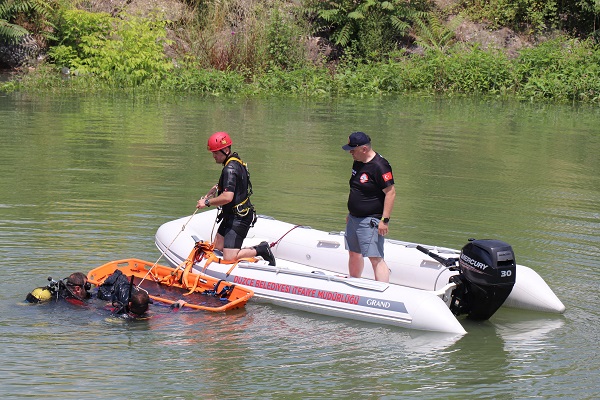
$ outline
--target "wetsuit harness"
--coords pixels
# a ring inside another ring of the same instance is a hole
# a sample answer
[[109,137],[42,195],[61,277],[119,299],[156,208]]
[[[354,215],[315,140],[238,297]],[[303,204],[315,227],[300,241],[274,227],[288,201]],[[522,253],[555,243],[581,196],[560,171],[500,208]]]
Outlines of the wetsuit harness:
[[227,166],[231,161],[235,161],[241,164],[244,168],[246,172],[248,184],[247,187],[247,195],[245,199],[239,203],[233,206],[233,211],[238,215],[243,217],[247,215],[250,211],[254,209],[252,205],[244,208],[244,205],[249,202],[250,197],[253,193],[252,186],[250,179],[250,175],[247,166],[247,164],[243,162],[239,157],[232,156],[226,160],[224,166]]

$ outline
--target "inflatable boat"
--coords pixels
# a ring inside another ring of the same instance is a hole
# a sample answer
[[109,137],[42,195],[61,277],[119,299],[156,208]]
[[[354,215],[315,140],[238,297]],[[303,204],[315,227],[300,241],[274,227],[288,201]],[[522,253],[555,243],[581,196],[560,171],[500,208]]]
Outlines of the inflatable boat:
[[277,260],[275,267],[260,259],[223,263],[218,253],[207,248],[216,229],[217,210],[211,210],[165,223],[157,231],[155,239],[157,247],[171,265],[177,266],[184,262],[192,249],[196,249],[194,270],[247,287],[254,291],[256,300],[296,309],[322,314],[398,326],[411,329],[457,333],[466,333],[457,316],[464,315],[468,318],[483,320],[488,319],[502,306],[562,314],[565,307],[541,277],[530,268],[516,264],[512,246],[499,240],[472,240],[459,250],[386,239],[385,256],[390,272],[390,283],[374,281],[370,264],[367,260],[363,279],[347,277],[348,254],[345,249],[343,232],[327,232],[288,223],[261,215],[243,243],[245,247],[268,241]]
[[253,295],[253,291],[247,288],[236,285],[224,280],[218,279],[191,271],[191,258],[187,257],[184,261],[181,268],[173,268],[137,259],[127,259],[112,261],[89,271],[87,275],[88,281],[93,284],[99,286],[111,275],[119,269],[129,279],[133,278],[133,284],[147,291],[151,299],[169,305],[175,304],[197,310],[219,312],[242,308]]

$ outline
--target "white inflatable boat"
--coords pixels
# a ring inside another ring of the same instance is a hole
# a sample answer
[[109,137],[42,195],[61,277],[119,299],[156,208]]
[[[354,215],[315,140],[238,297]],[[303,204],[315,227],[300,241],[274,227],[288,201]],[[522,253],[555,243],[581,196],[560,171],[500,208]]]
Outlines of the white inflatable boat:
[[489,319],[500,306],[505,306],[546,312],[563,313],[565,307],[541,277],[530,268],[515,264],[511,246],[498,240],[476,240],[468,243],[461,251],[392,240],[386,240],[385,257],[390,270],[390,284],[374,281],[370,263],[366,260],[364,278],[347,278],[348,254],[344,247],[343,232],[325,232],[260,216],[244,242],[244,246],[251,246],[266,241],[271,244],[277,265],[273,266],[260,259],[226,263],[206,250],[216,229],[215,221],[218,210],[214,209],[165,223],[156,232],[156,245],[173,267],[182,266],[194,248],[198,250],[194,267],[211,276],[251,288],[255,294],[254,299],[286,307],[327,315],[393,325],[413,329],[465,334],[465,330],[456,317],[462,314],[474,319]]

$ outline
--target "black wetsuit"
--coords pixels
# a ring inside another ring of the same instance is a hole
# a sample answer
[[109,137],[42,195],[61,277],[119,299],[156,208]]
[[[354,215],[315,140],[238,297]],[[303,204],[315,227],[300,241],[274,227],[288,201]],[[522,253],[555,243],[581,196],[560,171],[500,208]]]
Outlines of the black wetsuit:
[[134,288],[128,277],[123,274],[121,270],[117,270],[109,276],[98,288],[97,298],[115,303],[118,303],[123,306],[129,304],[131,292]]
[[255,219],[255,211],[253,206],[250,201],[251,187],[248,170],[242,163],[237,153],[232,153],[227,158],[219,180],[218,189],[218,195],[224,192],[233,192],[234,196],[231,202],[221,207],[221,215],[223,219],[217,232],[224,237],[224,248],[235,248],[240,249],[247,234]]

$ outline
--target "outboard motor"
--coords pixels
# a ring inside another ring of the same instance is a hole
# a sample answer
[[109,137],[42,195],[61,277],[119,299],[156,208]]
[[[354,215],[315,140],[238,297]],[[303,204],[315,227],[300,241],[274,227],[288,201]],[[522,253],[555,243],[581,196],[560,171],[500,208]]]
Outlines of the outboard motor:
[[457,284],[451,295],[450,310],[456,315],[467,314],[470,319],[485,320],[490,318],[504,302],[509,295],[515,283],[516,275],[516,266],[514,254],[511,246],[503,241],[487,239],[481,240],[469,239],[469,243],[462,248],[459,258],[452,258],[446,259],[421,246],[417,246],[417,249],[428,255],[451,270],[458,270],[459,274],[451,277],[449,281]]
[[462,248],[459,260],[459,275],[453,276],[450,280],[455,282],[459,285],[452,294],[451,310],[456,315],[467,314],[470,319],[485,320],[490,318],[504,302],[509,295],[514,285],[516,277],[516,266],[514,254],[511,246],[503,241],[486,239],[482,240],[471,239],[469,243]]

